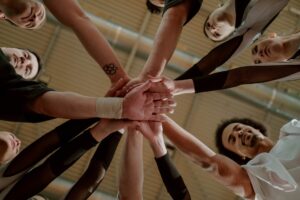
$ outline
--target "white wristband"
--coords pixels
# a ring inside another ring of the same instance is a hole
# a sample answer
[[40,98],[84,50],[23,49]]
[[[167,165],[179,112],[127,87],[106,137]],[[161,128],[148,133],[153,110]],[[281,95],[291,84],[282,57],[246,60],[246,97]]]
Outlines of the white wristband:
[[123,98],[113,97],[98,97],[96,101],[96,109],[97,117],[104,118],[122,119],[122,113],[123,109],[122,108],[123,102]]

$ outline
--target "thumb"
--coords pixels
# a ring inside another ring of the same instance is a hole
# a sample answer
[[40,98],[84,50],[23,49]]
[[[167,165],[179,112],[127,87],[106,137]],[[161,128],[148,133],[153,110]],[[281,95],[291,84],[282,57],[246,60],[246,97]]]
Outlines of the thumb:
[[152,84],[151,81],[147,81],[147,82],[135,88],[137,89],[137,90],[143,93],[144,92],[148,90],[150,89],[148,88],[150,88]]

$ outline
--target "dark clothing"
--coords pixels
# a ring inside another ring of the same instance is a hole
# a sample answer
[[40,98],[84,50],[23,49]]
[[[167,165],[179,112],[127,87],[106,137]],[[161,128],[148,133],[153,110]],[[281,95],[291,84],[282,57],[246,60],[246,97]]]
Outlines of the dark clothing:
[[248,5],[251,0],[244,0],[240,1],[238,0],[236,1],[235,2],[235,6],[236,18],[236,22],[235,27],[237,28],[241,25],[244,20],[245,15],[245,11]]
[[172,162],[168,154],[165,155],[159,158],[155,158],[160,174],[163,180],[165,186],[172,199],[177,200],[190,200],[191,198],[188,190],[181,176]]
[[[191,8],[187,17],[187,19],[185,23],[186,24],[195,16],[200,9],[202,4],[202,0],[192,0],[193,2]],[[163,12],[164,13],[170,8],[174,6],[183,2],[185,0],[165,0],[165,4]]]
[[114,132],[105,138],[99,145],[95,153],[90,162],[88,167],[84,173],[81,177],[71,189],[65,198],[65,200],[84,200],[89,198],[92,194],[98,187],[104,178],[110,164],[112,160],[117,147],[122,136],[121,132]]
[[16,74],[15,70],[10,64],[5,55],[0,50],[0,119],[2,120],[24,122],[38,122],[45,121],[51,119],[51,117],[39,114],[29,111],[28,104],[46,92],[54,90],[49,88],[42,83],[23,79],[20,75]]

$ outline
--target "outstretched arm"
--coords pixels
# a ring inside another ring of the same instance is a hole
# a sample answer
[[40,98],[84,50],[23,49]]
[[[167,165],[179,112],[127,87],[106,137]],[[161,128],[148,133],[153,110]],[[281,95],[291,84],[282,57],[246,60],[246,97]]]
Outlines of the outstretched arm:
[[105,175],[113,158],[116,149],[123,134],[119,132],[114,132],[105,138],[99,145],[90,162],[88,167],[84,173],[68,193],[64,200],[84,200],[89,198],[92,194],[98,187],[104,178]]
[[172,120],[168,117],[163,124],[164,132],[173,143],[182,151],[189,157],[194,161],[203,169],[212,175],[215,179],[226,187],[232,190],[236,194],[248,198],[252,198],[254,194],[249,178],[245,170],[236,163],[230,159],[224,156],[217,154],[195,137],[182,128]]
[[155,158],[156,163],[165,186],[172,199],[179,200],[190,200],[191,198],[188,190],[181,176],[173,163],[170,158],[165,145],[163,137],[162,126],[161,122],[143,122],[139,124],[139,129],[148,140],[153,151]]
[[13,187],[6,191],[0,194],[1,199],[7,200],[14,199],[26,199],[36,194],[46,187],[51,181],[62,173],[71,166],[87,151],[93,147],[111,133],[122,128],[130,123],[129,121],[115,120],[106,120],[102,119],[101,122],[96,125],[65,145],[53,154],[43,163],[29,172],[18,181]]
[[44,3],[54,16],[63,24],[67,26],[72,29],[77,36],[88,52],[102,68],[108,76],[112,83],[116,82],[121,78],[128,79],[128,77],[117,58],[110,45],[92,22],[86,15],[76,0],[44,0]]
[[137,200],[143,200],[143,182],[144,178],[143,169],[143,138],[141,134],[136,130],[132,126],[128,130],[127,136],[123,152],[122,162],[120,170],[119,185],[119,200],[130,200],[132,199]]
[[179,80],[174,81],[167,78],[163,78],[162,81],[155,83],[153,90],[156,91],[165,91],[169,90],[173,95],[178,95],[188,93],[198,93],[219,90],[235,87],[246,84],[260,83],[264,82],[273,81],[279,81],[299,79],[300,66],[300,62],[293,62],[289,63],[273,63],[253,65],[246,66],[212,74],[206,76],[194,77],[193,79]]

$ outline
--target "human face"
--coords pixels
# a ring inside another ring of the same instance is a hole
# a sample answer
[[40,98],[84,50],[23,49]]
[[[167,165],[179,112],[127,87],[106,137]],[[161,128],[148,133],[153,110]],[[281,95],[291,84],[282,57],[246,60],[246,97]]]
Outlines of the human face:
[[150,2],[154,5],[158,7],[164,7],[165,3],[164,0],[150,0]]
[[18,154],[20,150],[21,142],[15,135],[9,132],[1,131],[0,132],[0,163],[6,163],[6,162],[11,160]]
[[230,24],[229,20],[230,16],[228,13],[224,12],[224,9],[221,7],[212,12],[209,16],[205,24],[203,25],[205,26],[204,30],[207,35],[211,40],[216,41],[221,41],[228,37],[235,29],[235,27],[234,26]]
[[286,53],[288,52],[284,44],[283,39],[282,37],[274,37],[263,40],[255,45],[252,49],[251,53],[253,62],[256,64],[268,62],[284,61],[288,59],[289,58]]
[[256,154],[257,156],[258,152],[261,142],[267,138],[258,130],[250,126],[242,124],[243,123],[232,123],[227,126],[224,130],[222,136],[222,142],[225,148],[241,156],[242,157],[253,158]]
[[18,4],[21,4],[18,6],[13,7],[11,12],[9,12],[3,13],[3,18],[9,21],[19,27],[27,29],[35,29],[40,27],[46,19],[46,12],[45,8],[43,4],[34,0],[29,0]]
[[20,49],[14,48],[4,48],[4,47],[0,49],[3,51],[3,52],[9,59],[10,64],[13,66],[17,74],[18,74],[24,78],[25,79],[31,79],[35,77],[37,75],[39,68],[38,60],[37,60],[36,56],[27,50]]

